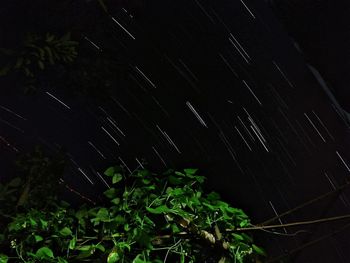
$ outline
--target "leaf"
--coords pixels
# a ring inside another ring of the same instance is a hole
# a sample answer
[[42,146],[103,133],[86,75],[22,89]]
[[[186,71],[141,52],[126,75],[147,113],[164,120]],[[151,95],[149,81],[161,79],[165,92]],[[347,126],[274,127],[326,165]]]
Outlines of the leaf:
[[119,261],[120,259],[120,257],[118,253],[114,250],[111,251],[113,252],[110,252],[107,259],[107,263],[114,263]]
[[105,252],[105,248],[102,244],[98,244],[94,247],[96,248],[103,252]]
[[38,60],[38,65],[41,70],[44,70],[45,68],[45,67],[44,63],[40,60]]
[[265,250],[253,244],[252,246],[253,250],[254,251],[258,254],[262,256],[265,256],[266,258],[267,255],[265,251],[263,251]]
[[188,168],[183,170],[185,171],[184,172],[189,175],[194,175],[198,170],[199,169]]
[[242,235],[237,234],[233,233],[232,236],[233,236],[235,240],[239,241],[243,241],[244,239],[242,236]]
[[168,179],[168,181],[172,184],[177,185],[181,183],[182,181],[182,180],[172,175],[170,175]]
[[120,198],[115,198],[111,200],[111,204],[112,203],[116,205],[118,205],[120,202]]
[[211,201],[215,201],[220,199],[220,195],[219,194],[215,192],[212,192],[207,195],[207,200]]
[[104,173],[105,175],[110,177],[114,175],[114,171],[115,171],[114,167],[109,167]]
[[56,259],[58,259],[58,263],[68,263],[68,261],[63,258],[59,257]]
[[16,187],[20,186],[20,185],[22,181],[19,177],[17,177],[13,179],[8,183],[8,186],[12,187]]
[[69,245],[69,249],[73,250],[75,248],[76,244],[76,236],[75,236],[70,240]]
[[174,211],[173,210],[168,208],[166,205],[163,205],[159,206],[157,208],[153,208],[147,207],[146,208],[147,211],[153,214],[160,214],[170,212]]
[[241,228],[245,227],[249,224],[249,220],[245,219],[246,220],[242,220],[239,224],[239,225]]
[[115,184],[119,182],[123,179],[122,175],[119,173],[115,173],[117,174],[114,174],[112,179],[112,183]]
[[29,218],[31,225],[32,226],[37,226],[37,222],[32,218]]
[[42,226],[42,228],[46,229],[48,225],[48,222],[42,219],[40,219],[40,222]]
[[110,218],[108,210],[105,208],[100,208],[97,213],[96,218],[98,220],[105,222],[110,221]]
[[131,262],[134,263],[147,263],[147,261],[145,261],[142,259],[140,258],[144,256],[142,254],[138,254],[136,258]]
[[111,188],[107,190],[103,193],[106,197],[111,198],[109,199],[115,198],[115,197],[117,193],[116,189],[115,188]]
[[0,263],[7,263],[8,261],[8,256],[3,254],[0,254]]
[[46,247],[42,247],[38,249],[36,253],[36,256],[40,258],[41,259],[55,258],[54,257],[53,252],[50,248]]
[[68,236],[72,234],[72,231],[67,227],[65,227],[63,228],[58,232],[63,236]]
[[43,237],[39,235],[34,235],[34,238],[36,242],[39,242],[43,240]]
[[93,248],[92,247],[91,245],[86,245],[78,247],[77,246],[76,250],[83,251],[89,251]]

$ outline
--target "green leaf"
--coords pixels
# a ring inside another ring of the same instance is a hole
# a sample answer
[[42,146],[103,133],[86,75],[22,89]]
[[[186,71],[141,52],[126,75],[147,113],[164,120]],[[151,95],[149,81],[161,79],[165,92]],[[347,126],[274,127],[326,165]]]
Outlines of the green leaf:
[[182,180],[172,175],[170,175],[168,179],[168,181],[172,184],[177,185],[181,184]]
[[267,255],[265,251],[263,251],[265,250],[253,244],[252,246],[253,250],[254,251],[258,254],[262,256],[265,256],[266,258]]
[[100,251],[105,252],[105,248],[102,244],[99,244],[95,245],[95,248],[99,249]]
[[68,261],[63,258],[59,257],[57,258],[58,262],[59,263],[68,263]]
[[215,192],[212,192],[207,195],[207,199],[210,201],[215,201],[220,199],[220,195],[219,194]]
[[242,236],[242,235],[237,234],[233,233],[232,236],[233,236],[235,240],[239,241],[243,241],[244,239]]
[[142,182],[147,185],[148,184],[150,184],[151,180],[147,179],[143,178],[145,179],[142,179]]
[[75,250],[76,242],[76,236],[75,236],[70,240],[69,245],[69,249],[73,250],[74,248]]
[[138,254],[134,260],[133,259],[132,263],[147,263],[147,261],[145,261],[142,259],[140,258],[144,256],[142,254]]
[[118,205],[120,202],[120,198],[115,198],[111,200],[111,204],[112,203],[116,205]]
[[0,254],[0,263],[7,263],[8,261],[8,256],[3,254]]
[[97,213],[96,218],[98,220],[105,222],[110,221],[110,218],[108,210],[105,208],[100,208]]
[[21,182],[22,182],[21,178],[17,177],[13,179],[8,183],[8,186],[12,187],[16,187],[20,186]]
[[50,248],[46,247],[42,247],[37,250],[36,255],[38,258],[43,259],[54,258],[53,252]]
[[42,219],[40,219],[40,220],[42,227],[42,228],[46,229],[48,225],[48,221],[46,221]]
[[107,176],[112,177],[114,175],[115,169],[114,167],[110,167],[103,173]]
[[111,199],[116,197],[117,193],[117,190],[115,188],[111,188],[107,190],[103,193],[106,197],[107,197]]
[[120,257],[118,253],[114,250],[111,251],[113,252],[110,252],[107,259],[107,263],[114,263],[119,261],[120,259]]
[[63,236],[68,236],[72,234],[72,231],[67,227],[65,227],[63,228],[58,232]]
[[174,211],[173,210],[168,208],[166,205],[162,205],[160,206],[159,206],[155,208],[146,207],[146,210],[151,213],[154,214],[160,214],[170,212]]
[[239,225],[241,228],[245,227],[249,224],[249,220],[245,219],[246,220],[242,220],[239,224]]
[[39,235],[34,235],[34,238],[36,242],[39,242],[43,240],[43,237]]
[[117,174],[114,174],[112,179],[112,183],[115,184],[119,182],[123,179],[122,175],[119,173],[115,173]]
[[92,247],[91,245],[86,245],[78,247],[77,246],[76,250],[83,251],[89,251],[93,248]]
[[33,226],[37,226],[37,222],[32,218],[29,218],[31,225],[31,226],[35,227]]
[[198,170],[199,169],[188,168],[183,170],[185,171],[184,172],[188,175],[194,175]]

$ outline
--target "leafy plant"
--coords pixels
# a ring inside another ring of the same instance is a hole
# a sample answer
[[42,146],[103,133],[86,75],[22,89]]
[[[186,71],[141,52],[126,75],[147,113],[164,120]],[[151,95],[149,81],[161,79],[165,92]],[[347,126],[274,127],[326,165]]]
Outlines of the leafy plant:
[[13,73],[19,73],[24,75],[28,84],[27,89],[35,89],[34,84],[37,78],[38,72],[45,70],[48,66],[52,66],[58,64],[65,64],[73,62],[77,55],[77,48],[78,42],[71,40],[71,35],[69,32],[60,37],[54,34],[48,33],[44,34],[44,35],[32,33],[27,33],[23,43],[15,49],[10,49],[0,48],[0,55],[2,58],[2,65],[0,65],[0,77]]
[[[68,203],[56,200],[49,201],[45,210],[40,210],[33,207],[23,212],[10,215],[4,215],[11,219],[0,239],[0,249],[4,253],[0,255],[0,262],[8,262],[8,259],[14,259],[19,262],[79,262],[83,261],[112,263],[117,262],[149,263],[166,262],[256,262],[265,256],[264,250],[254,244],[251,235],[234,231],[235,229],[250,226],[250,221],[247,215],[240,209],[232,207],[227,203],[221,200],[219,195],[214,192],[205,195],[202,188],[205,178],[196,174],[198,169],[186,169],[179,171],[169,170],[162,174],[154,174],[147,170],[137,170],[128,176],[120,166],[114,166],[107,169],[104,174],[110,179],[112,187],[104,192],[107,204],[103,206],[90,206],[84,205],[77,210],[70,207]],[[17,186],[11,181],[3,190]]]

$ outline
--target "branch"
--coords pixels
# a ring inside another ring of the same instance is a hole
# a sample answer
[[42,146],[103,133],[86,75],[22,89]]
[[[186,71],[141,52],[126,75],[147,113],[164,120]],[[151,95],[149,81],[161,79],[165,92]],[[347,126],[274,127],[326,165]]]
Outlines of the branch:
[[341,191],[347,187],[350,186],[350,182],[348,182],[336,188],[335,190],[331,191],[328,192],[322,195],[308,201],[289,210],[263,222],[257,225],[261,225],[262,226],[272,222],[285,216],[294,212],[323,199],[327,197],[337,193]]

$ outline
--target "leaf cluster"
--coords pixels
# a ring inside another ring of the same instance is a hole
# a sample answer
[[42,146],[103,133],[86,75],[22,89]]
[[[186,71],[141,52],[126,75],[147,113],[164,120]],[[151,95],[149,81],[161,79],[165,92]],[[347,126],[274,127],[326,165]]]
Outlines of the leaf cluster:
[[62,36],[50,33],[43,34],[27,33],[22,43],[18,47],[11,49],[0,48],[0,57],[2,58],[2,62],[0,66],[0,77],[12,74],[20,75],[24,76],[27,84],[27,89],[35,89],[34,83],[37,79],[40,72],[51,66],[62,64],[72,63],[76,58],[78,53],[77,52],[78,42],[72,40],[70,32],[68,32]]
[[197,169],[185,169],[181,171],[169,170],[161,174],[155,174],[145,169],[136,171],[128,175],[120,166],[114,166],[107,169],[104,174],[113,186],[104,192],[107,203],[103,206],[90,206],[84,205],[78,209],[73,209],[66,203],[51,200],[44,211],[32,208],[22,213],[8,215],[11,219],[4,232],[0,237],[1,251],[7,252],[0,255],[0,262],[5,263],[12,258],[22,262],[106,262],[110,263],[119,262],[147,263],[168,262],[259,262],[258,259],[266,254],[261,248],[255,245],[250,234],[234,232],[234,228],[250,226],[250,221],[247,215],[240,209],[232,207],[227,203],[221,200],[219,195],[214,192],[205,195],[202,188],[205,178],[197,174]]

